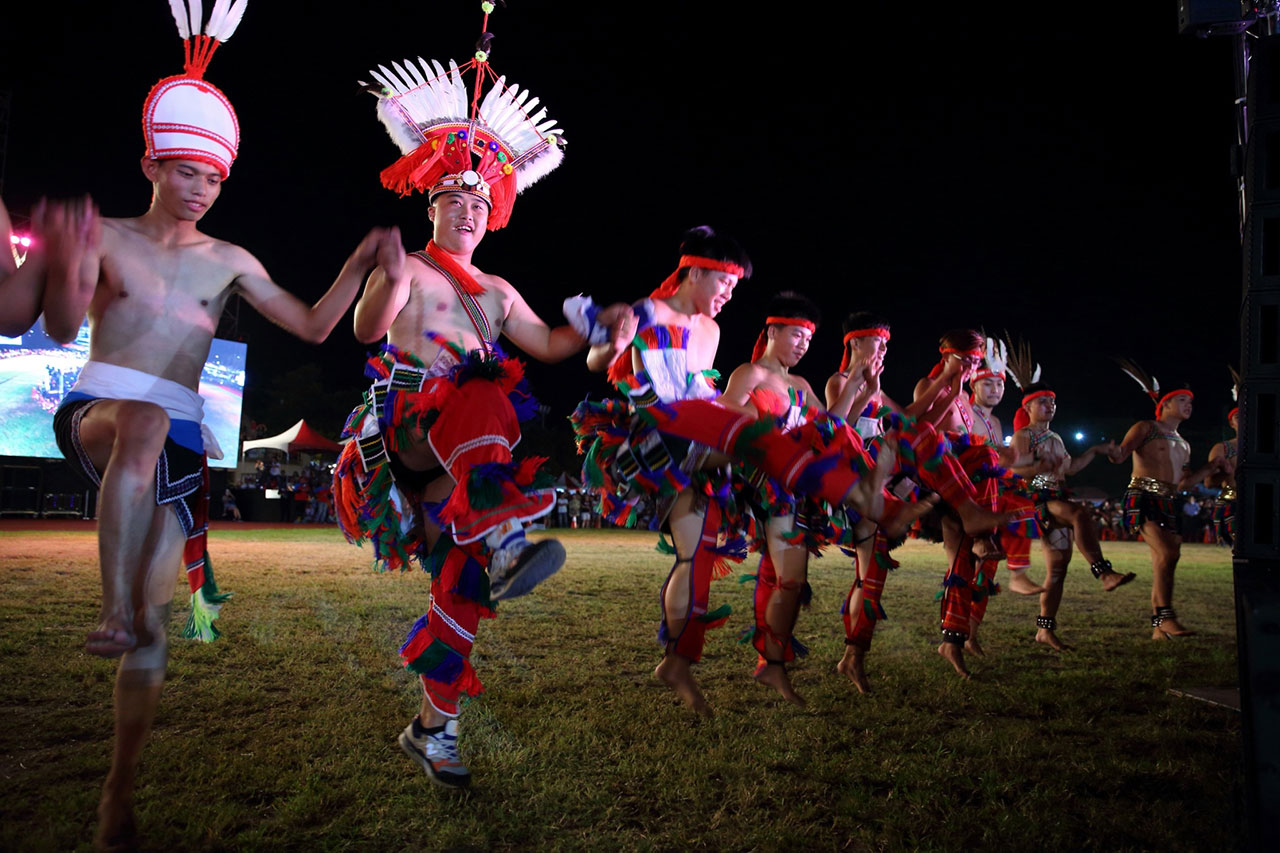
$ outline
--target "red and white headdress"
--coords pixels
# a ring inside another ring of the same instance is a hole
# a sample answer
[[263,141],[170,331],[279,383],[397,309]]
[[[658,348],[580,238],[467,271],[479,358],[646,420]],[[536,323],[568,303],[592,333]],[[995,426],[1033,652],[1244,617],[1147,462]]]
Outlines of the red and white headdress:
[[[429,200],[443,192],[462,192],[482,198],[490,204],[489,231],[506,226],[517,194],[556,168],[563,158],[563,141],[544,108],[535,111],[539,100],[495,73],[489,65],[487,19],[494,5],[483,1],[484,24],[474,57],[460,68],[452,59],[447,72],[437,60],[407,60],[370,72],[381,87],[366,86],[378,96],[378,116],[404,156],[381,173],[382,185],[404,196],[416,191],[428,193]],[[462,75],[471,70],[475,79],[469,99]],[[487,77],[492,85],[481,95]]]
[[990,378],[1005,379],[1008,357],[1004,342],[991,336],[986,336],[985,353],[982,367],[969,377],[971,388],[974,381]]
[[235,32],[246,7],[248,0],[216,0],[202,34],[203,9],[201,0],[170,0],[170,5],[185,51],[184,74],[164,78],[155,84],[144,103],[143,127],[148,157],[155,159],[188,159],[213,165],[225,179],[237,155],[240,138],[238,121],[232,105],[221,91],[202,78],[215,49]]

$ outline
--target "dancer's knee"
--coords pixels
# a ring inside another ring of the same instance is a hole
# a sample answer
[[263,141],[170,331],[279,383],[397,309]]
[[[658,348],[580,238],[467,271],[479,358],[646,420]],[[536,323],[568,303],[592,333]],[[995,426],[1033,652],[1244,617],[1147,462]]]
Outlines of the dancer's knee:
[[121,681],[133,686],[153,686],[163,682],[167,665],[167,633],[163,626],[153,626],[148,628],[151,642],[141,645],[126,653],[121,659],[119,676]]

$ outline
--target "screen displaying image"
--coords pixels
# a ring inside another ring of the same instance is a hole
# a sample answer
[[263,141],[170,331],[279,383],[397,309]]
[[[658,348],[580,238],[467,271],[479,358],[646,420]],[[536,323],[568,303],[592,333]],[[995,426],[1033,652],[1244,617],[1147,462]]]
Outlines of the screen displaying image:
[[[53,415],[65,395],[72,387],[88,357],[88,323],[83,324],[75,341],[63,348],[45,333],[41,319],[34,328],[18,337],[0,337],[0,455],[48,458],[61,458],[52,430]],[[243,393],[246,344],[215,337],[201,376],[199,392],[204,400],[205,423],[213,432],[225,455],[223,460],[208,459],[211,467],[235,468],[237,462]]]

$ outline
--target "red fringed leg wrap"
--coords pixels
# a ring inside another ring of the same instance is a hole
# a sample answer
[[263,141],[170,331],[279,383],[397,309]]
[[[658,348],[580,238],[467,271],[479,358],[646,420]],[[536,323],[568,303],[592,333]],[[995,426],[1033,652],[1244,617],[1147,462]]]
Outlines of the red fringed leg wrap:
[[[778,429],[774,420],[739,414],[711,401],[688,400],[649,407],[646,412],[661,432],[681,438],[699,442],[758,468],[779,482],[784,491],[821,499],[841,506],[862,475],[875,466],[857,433],[841,423],[830,438],[822,438],[815,424],[784,432]],[[903,507],[899,499],[885,494],[885,509],[879,521],[896,517]]]
[[[786,662],[794,660],[798,652],[803,654],[804,650],[797,650],[792,634],[795,620],[793,615],[788,626],[773,626],[769,624],[768,617],[769,606],[777,595],[784,590],[799,590],[798,595],[803,598],[804,581],[783,581],[778,578],[771,556],[766,550],[762,555],[754,593],[754,613],[755,625],[751,643],[760,655],[759,665],[763,666],[771,658],[766,649],[766,641],[771,640],[781,648],[781,659]],[[799,601],[796,608],[797,612],[803,601]]]
[[1027,570],[1030,566],[1030,557],[1031,539],[1006,530],[1000,532],[1002,546],[1006,554],[1008,569],[1012,572],[1019,572]]
[[428,440],[432,450],[456,482],[455,488],[437,517],[440,522],[451,525],[455,541],[461,544],[475,542],[509,519],[525,523],[551,512],[555,504],[554,489],[530,489],[522,479],[531,481],[536,465],[526,472],[524,465],[512,476],[512,448],[521,440],[518,419],[506,392],[498,383],[477,377],[464,382],[458,389],[457,398],[442,410],[428,432]]
[[941,627],[945,638],[959,637],[962,641],[968,637],[970,628],[970,618],[973,582],[976,574],[976,568],[971,549],[974,540],[965,535],[960,542],[956,557],[945,576],[943,582],[941,613]]
[[991,597],[999,593],[1000,588],[995,579],[1000,560],[989,558],[983,558],[978,562],[971,599],[971,623],[975,626],[980,624],[984,617]]
[[475,581],[484,575],[483,565],[479,560],[479,548],[453,545],[446,536],[442,538],[431,558],[440,565],[431,582],[431,610],[416,622],[400,652],[406,668],[419,675],[428,698],[434,708],[447,716],[453,717],[459,714],[458,704],[462,696],[475,696],[484,690],[470,663],[469,657],[480,618],[493,618],[494,611],[473,597]]
[[684,617],[684,625],[679,634],[674,637],[669,630],[669,615],[666,610],[666,591],[682,562],[680,555],[660,593],[663,617],[659,632],[659,643],[671,651],[693,662],[700,661],[707,630],[724,625],[731,610],[727,604],[708,613],[710,585],[719,556],[715,552],[721,520],[721,511],[718,505],[713,501],[708,503],[699,541],[688,570],[687,582],[690,606]]
[[872,557],[867,566],[863,568],[860,557],[856,557],[858,574],[846,598],[842,611],[847,643],[865,650],[869,649],[876,624],[886,616],[880,602],[888,571],[898,565],[889,554],[888,541],[881,530],[876,529]]

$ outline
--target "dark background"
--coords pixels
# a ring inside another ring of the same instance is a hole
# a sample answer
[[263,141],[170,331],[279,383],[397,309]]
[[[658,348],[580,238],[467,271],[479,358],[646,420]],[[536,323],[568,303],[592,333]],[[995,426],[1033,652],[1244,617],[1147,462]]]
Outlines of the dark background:
[[[1199,461],[1224,434],[1230,382],[1226,364],[1238,362],[1239,246],[1229,148],[1234,140],[1231,42],[1178,36],[1173,0],[1144,17],[1131,3],[1104,7],[1028,6],[1019,11],[937,4],[905,12],[850,4],[794,4],[759,13],[736,3],[597,4],[514,0],[491,17],[493,67],[543,100],[569,141],[564,166],[519,199],[509,228],[488,235],[475,258],[480,267],[511,279],[540,314],[555,323],[561,299],[583,290],[604,301],[641,298],[672,270],[682,230],[705,222],[737,237],[752,255],[757,270],[722,315],[721,371],[747,359],[771,293],[796,288],[819,300],[827,319],[800,371],[818,388],[839,363],[841,317],[856,308],[879,311],[895,324],[885,389],[901,401],[935,361],[938,334],[948,327],[970,326],[1025,335],[1059,395],[1058,431],[1119,439],[1132,421],[1152,416],[1150,403],[1108,358],[1128,354],[1169,385],[1188,379],[1197,393],[1197,413],[1185,427]],[[368,227],[399,223],[411,250],[429,237],[425,199],[399,199],[379,186],[378,172],[399,155],[374,116],[374,100],[354,84],[373,66],[409,56],[466,61],[480,28],[479,2],[371,0],[361,9],[253,0],[236,35],[216,53],[206,76],[235,103],[242,129],[241,155],[202,229],[253,250],[280,283],[308,301],[318,298]],[[12,94],[3,193],[18,218],[41,196],[90,192],[106,215],[133,216],[146,210],[150,191],[139,169],[141,104],[155,80],[181,71],[182,47],[164,0],[29,5],[0,13],[0,88]],[[346,322],[319,348],[295,341],[244,307],[238,333],[250,343],[245,414],[281,431],[302,415],[333,437],[361,389],[364,353]],[[610,390],[576,358],[560,366],[531,365],[529,373],[555,431],[580,397]],[[557,432],[529,443],[572,465],[567,433]],[[1080,479],[1117,489],[1126,471],[1099,462]],[[1013,386],[998,412],[1009,427],[1018,394]]]

